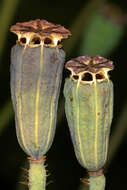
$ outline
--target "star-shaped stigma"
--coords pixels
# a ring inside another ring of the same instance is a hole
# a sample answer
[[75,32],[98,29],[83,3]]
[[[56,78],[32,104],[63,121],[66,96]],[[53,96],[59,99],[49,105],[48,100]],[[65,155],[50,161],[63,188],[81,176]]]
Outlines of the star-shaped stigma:
[[61,40],[64,39],[68,38],[71,34],[69,30],[60,25],[56,25],[45,20],[35,19],[37,20],[32,20],[28,22],[18,23],[16,23],[16,25],[11,26],[10,31],[14,33],[18,36],[18,40],[17,42],[21,45],[27,45],[31,47],[39,46],[43,44],[46,46],[55,47],[62,47]]
[[11,26],[10,31],[17,34],[19,33],[22,34],[30,32],[34,33],[38,35],[42,38],[43,37],[47,37],[52,35],[53,36],[60,37],[58,38],[64,39],[71,35],[70,31],[66,29],[62,26],[60,25],[56,25],[52,23],[48,22],[45,20],[35,19],[37,20],[32,20],[28,22],[18,23],[16,23],[16,25]]
[[81,57],[74,58],[67,62],[65,66],[66,68],[67,69],[71,71],[71,75],[70,78],[76,82],[76,81],[80,82],[84,84],[87,83],[92,84],[93,82],[96,83],[96,81],[100,82],[105,80],[109,80],[108,71],[113,70],[114,66],[113,67],[113,62],[107,59],[100,56],[79,56]]
[[65,67],[69,70],[74,74],[79,75],[77,74],[88,72],[92,74],[96,74],[102,71],[109,71],[114,69],[113,62],[107,59],[100,56],[82,56],[75,58],[71,60],[66,63]]

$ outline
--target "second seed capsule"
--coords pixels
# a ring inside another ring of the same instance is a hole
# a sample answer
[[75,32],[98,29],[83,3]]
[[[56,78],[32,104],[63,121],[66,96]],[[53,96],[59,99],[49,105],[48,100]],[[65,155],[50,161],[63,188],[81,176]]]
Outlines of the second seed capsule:
[[[64,88],[65,104],[65,109],[68,123],[70,130],[76,156],[80,164],[87,169],[90,175],[100,175],[103,173],[102,169],[106,161],[107,155],[109,137],[110,129],[113,113],[113,85],[108,75],[108,71],[112,70],[113,66],[111,61],[106,59],[99,56],[91,57],[93,56],[83,56],[73,59],[67,62],[65,67],[71,71],[71,77],[66,79]],[[102,176],[101,180],[104,181],[104,179]],[[102,185],[104,188],[104,184],[102,181]]]

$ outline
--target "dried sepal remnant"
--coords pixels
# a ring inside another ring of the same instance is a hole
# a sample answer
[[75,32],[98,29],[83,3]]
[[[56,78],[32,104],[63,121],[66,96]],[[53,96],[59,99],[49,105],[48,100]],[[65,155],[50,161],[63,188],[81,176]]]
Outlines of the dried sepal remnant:
[[44,162],[46,158],[45,156],[42,157],[38,159],[35,159],[31,157],[28,157],[28,161],[31,163],[35,163],[35,164],[39,163],[39,164]]
[[108,80],[109,79],[108,72],[109,71],[114,69],[113,62],[107,59],[100,56],[81,56],[67,62],[65,66],[66,68],[67,69],[71,71],[71,76],[72,80],[76,81],[79,80],[83,83],[92,83],[97,81],[100,82],[104,80]]
[[43,45],[53,47],[61,47],[61,40],[64,39],[68,38],[71,34],[69,30],[65,29],[64,27],[60,25],[56,25],[46,21],[47,20],[43,20],[38,19],[27,22],[19,23],[16,23],[16,25],[11,26],[10,31],[14,33],[18,36],[18,43],[20,43],[22,45],[27,45],[31,47],[37,47],[43,44]]
[[88,171],[89,176],[96,176],[103,175],[103,170],[105,169],[101,168],[103,169],[99,169],[98,171]]

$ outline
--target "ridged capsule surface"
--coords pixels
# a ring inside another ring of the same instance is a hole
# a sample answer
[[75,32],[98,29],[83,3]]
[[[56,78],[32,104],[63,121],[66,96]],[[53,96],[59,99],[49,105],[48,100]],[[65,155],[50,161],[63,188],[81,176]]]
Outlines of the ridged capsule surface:
[[96,83],[96,86],[87,84],[86,85],[82,84],[79,85],[70,79],[66,79],[65,85],[64,92],[66,99],[65,107],[66,113],[67,118],[75,151],[78,160],[82,166],[87,168],[91,171],[95,171],[101,168],[105,163],[107,155],[108,143],[110,128],[112,117],[112,106],[113,96],[113,86],[111,81],[107,82]]
[[58,99],[61,81],[63,65],[64,61],[65,54],[63,50],[61,50],[58,52],[54,49],[44,47],[41,54],[41,47],[31,48],[27,48],[25,49],[21,46],[17,45],[13,47],[11,57],[11,89],[13,104],[15,112],[16,125],[18,140],[21,146],[25,152],[29,155],[34,158],[38,158],[42,156],[46,153],[49,148],[53,138],[55,129]]
[[[56,26],[46,21],[34,20],[36,21],[32,21],[24,23],[19,23],[11,28],[12,32],[18,34],[18,44],[13,47],[11,53],[11,67],[10,71],[11,81],[11,93],[13,105],[15,113],[16,128],[18,141],[23,150],[31,157],[37,159],[41,158],[48,150],[51,146],[55,131],[57,110],[58,101],[63,69],[65,54],[61,47],[62,46],[57,45],[58,40],[64,38],[68,36],[66,29],[62,28],[62,35],[66,34],[63,38],[60,33],[61,29],[60,25]],[[55,29],[56,31],[56,36],[58,39],[51,35],[52,33],[52,27],[54,32],[53,35],[55,35]]]
[[[98,72],[90,71],[95,68],[96,63],[92,66],[93,57],[89,57],[83,56],[85,57],[81,57],[78,61],[72,60],[66,64],[67,69],[71,70],[72,73],[71,78],[67,78],[65,82],[64,90],[65,102],[65,110],[68,123],[71,134],[71,136],[73,143],[76,156],[80,164],[84,167],[89,171],[97,171],[101,169],[104,165],[106,161],[107,155],[109,136],[113,112],[113,85],[112,83],[102,71],[102,65]],[[85,66],[81,65],[83,60],[87,61]],[[105,60],[101,60],[101,62]]]

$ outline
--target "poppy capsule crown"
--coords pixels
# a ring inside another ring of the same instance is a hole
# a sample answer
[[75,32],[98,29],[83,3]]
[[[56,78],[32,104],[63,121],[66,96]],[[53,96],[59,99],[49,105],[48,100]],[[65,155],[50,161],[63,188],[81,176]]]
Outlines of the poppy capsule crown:
[[18,36],[18,38],[17,42],[21,45],[26,45],[30,47],[37,47],[43,45],[47,47],[62,47],[62,39],[66,39],[67,38],[71,35],[70,31],[66,29],[62,26],[60,25],[56,25],[45,20],[35,19],[37,20],[28,21],[30,22],[17,23],[10,28],[10,31],[14,33]]
[[85,83],[91,84],[96,81],[101,82],[105,80],[109,80],[108,71],[112,70],[114,68],[113,63],[113,62],[105,58],[98,56],[80,56],[80,57],[73,59],[67,62],[65,68],[71,71],[71,76],[70,76],[72,80],[76,82],[76,81],[80,81],[83,84],[87,84]]

